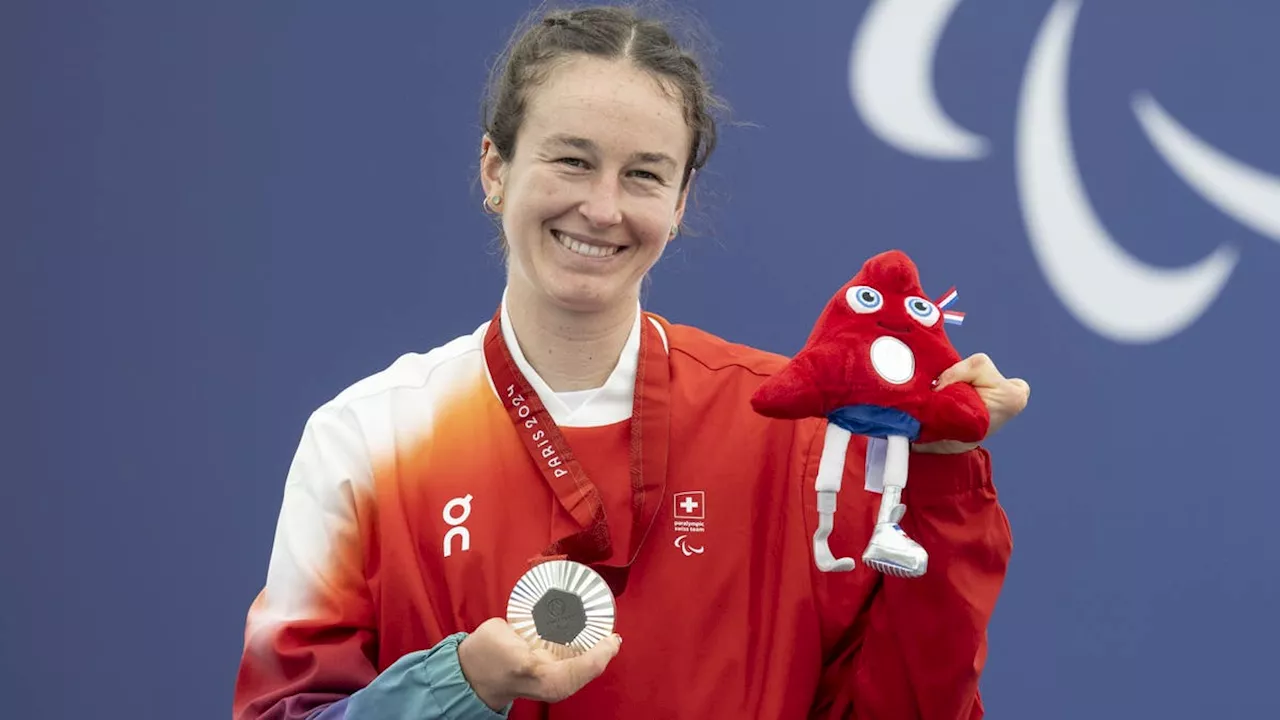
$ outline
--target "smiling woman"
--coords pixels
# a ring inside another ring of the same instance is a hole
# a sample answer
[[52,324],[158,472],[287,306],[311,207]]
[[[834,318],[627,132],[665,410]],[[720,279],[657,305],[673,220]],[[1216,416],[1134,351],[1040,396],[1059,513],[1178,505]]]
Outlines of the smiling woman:
[[[571,13],[552,14],[516,36],[493,82],[486,104],[481,173],[488,211],[499,214],[508,258],[508,297],[512,324],[531,363],[556,391],[592,388],[603,382],[616,358],[579,342],[586,335],[619,346],[636,312],[640,283],[678,233],[693,175],[713,152],[718,134],[713,112],[724,104],[712,94],[693,54],[679,46],[663,24],[610,8],[590,8]],[[565,377],[548,363],[549,347],[569,327],[575,337],[564,337],[578,362]]]
[[[574,326],[593,335],[615,333],[624,337],[630,326],[642,280],[672,240],[683,215],[688,189],[684,173],[693,134],[684,122],[681,107],[657,78],[627,61],[586,56],[563,61],[527,101],[526,114],[514,146],[503,154],[488,135],[483,141],[483,181],[489,205],[499,211],[509,251],[508,295],[513,326],[535,369],[547,372],[547,352],[524,344],[534,331],[549,342],[552,329]],[[546,378],[555,391],[597,386],[610,368],[603,362],[577,378]]]
[[[678,233],[691,185],[716,144],[715,101],[698,63],[660,23],[623,8],[590,8],[542,14],[517,35],[494,76],[480,145],[484,206],[500,223],[507,250],[507,287],[490,322],[425,354],[410,353],[321,406],[308,421],[287,481],[266,586],[249,613],[234,708],[237,718],[616,718],[981,717],[977,683],[986,649],[985,632],[1010,556],[1009,528],[992,486],[990,457],[983,447],[911,455],[910,531],[947,569],[909,582],[869,572],[818,572],[808,542],[818,528],[819,510],[809,502],[821,459],[824,421],[767,418],[751,411],[750,397],[786,360],[642,311],[640,283]],[[618,637],[602,624],[553,653],[529,643],[526,618],[545,615],[540,600],[515,596],[529,576],[546,577],[549,560],[595,582]],[[949,369],[950,381],[974,384],[995,420],[1017,415],[1026,397],[982,355]],[[849,492],[838,500],[844,531],[867,537],[876,519],[877,494]],[[863,487],[865,447],[850,445],[843,475],[849,487]]]

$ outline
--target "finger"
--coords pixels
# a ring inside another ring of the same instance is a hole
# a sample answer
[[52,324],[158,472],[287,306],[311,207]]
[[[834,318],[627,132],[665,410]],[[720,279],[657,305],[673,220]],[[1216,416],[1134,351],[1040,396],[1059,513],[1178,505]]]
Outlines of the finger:
[[977,373],[981,365],[989,360],[985,354],[977,353],[957,362],[942,373],[939,378],[938,389],[959,382],[970,382]]
[[615,635],[598,643],[587,651],[577,656],[551,663],[543,666],[538,690],[543,696],[544,701],[557,702],[572,695],[603,673],[608,664],[620,649],[620,637]]
[[1026,407],[1029,402],[1030,392],[1030,387],[1028,383],[1019,378],[1014,378],[1006,381],[1005,385],[1009,388],[1014,400],[1014,408],[1016,413],[1020,413]]
[[986,354],[980,354],[980,359],[974,365],[967,381],[976,388],[996,388],[1007,382],[1005,378],[991,359]]
[[526,695],[545,702],[558,702],[568,697],[602,674],[610,662],[620,650],[621,638],[615,634],[603,640],[582,654],[562,660],[544,664],[540,667],[535,688]]
[[987,406],[991,416],[991,421],[988,436],[995,433],[1010,420],[1020,414],[1026,407],[1028,403],[1030,390],[1029,386],[1023,379],[1015,378],[1004,381],[999,387],[992,390],[984,390],[980,392]]
[[574,692],[603,673],[607,666],[618,653],[621,646],[621,636],[614,634],[597,643],[587,651],[575,657],[564,660],[559,663],[570,674],[574,681]]
[[528,653],[530,649],[529,643],[517,633],[505,618],[491,618],[477,628],[477,633],[483,631],[492,638],[496,644],[512,654]]
[[994,371],[996,376],[1000,376],[989,357],[984,353],[977,353],[960,361],[943,371],[939,376],[937,384],[934,389],[939,390],[948,385],[960,382],[976,384],[978,380]]

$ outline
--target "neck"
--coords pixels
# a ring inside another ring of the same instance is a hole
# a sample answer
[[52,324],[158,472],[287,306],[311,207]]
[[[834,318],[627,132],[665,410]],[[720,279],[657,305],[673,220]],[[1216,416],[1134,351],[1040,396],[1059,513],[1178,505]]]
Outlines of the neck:
[[634,303],[626,303],[621,307],[595,312],[578,312],[548,306],[547,302],[519,295],[511,288],[508,292],[507,312],[519,346],[527,361],[553,391],[560,392],[598,388],[604,384],[616,366],[633,326],[637,307]]

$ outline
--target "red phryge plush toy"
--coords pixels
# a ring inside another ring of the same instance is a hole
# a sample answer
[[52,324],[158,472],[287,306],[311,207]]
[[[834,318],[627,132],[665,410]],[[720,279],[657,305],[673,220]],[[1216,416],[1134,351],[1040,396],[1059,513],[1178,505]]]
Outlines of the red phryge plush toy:
[[898,524],[907,509],[899,502],[906,483],[910,443],[945,439],[976,443],[985,437],[989,423],[987,408],[971,385],[957,382],[935,392],[937,376],[961,359],[945,333],[944,324],[960,324],[962,313],[944,310],[957,297],[954,288],[932,303],[922,290],[916,265],[903,252],[892,250],[873,257],[827,304],[803,349],[778,373],[762,384],[752,398],[753,409],[764,416],[787,419],[826,417],[828,425],[817,478],[819,527],[814,537],[815,560],[822,571],[850,571],[855,565],[853,558],[835,558],[827,545],[851,433],[868,436],[866,490],[883,493],[877,523],[862,559],[870,568],[899,577],[919,577],[926,572],[928,555],[924,548],[907,536]]

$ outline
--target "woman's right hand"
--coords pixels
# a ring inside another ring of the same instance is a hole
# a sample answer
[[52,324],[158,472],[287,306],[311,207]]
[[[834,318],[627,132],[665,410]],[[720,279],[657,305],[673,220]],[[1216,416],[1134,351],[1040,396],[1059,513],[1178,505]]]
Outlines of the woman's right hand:
[[545,702],[557,702],[570,696],[600,675],[620,649],[621,637],[612,635],[580,655],[565,659],[557,659],[546,651],[534,649],[514,631],[504,619],[494,618],[483,623],[460,643],[457,652],[462,671],[477,696],[493,710],[500,711],[518,697]]

